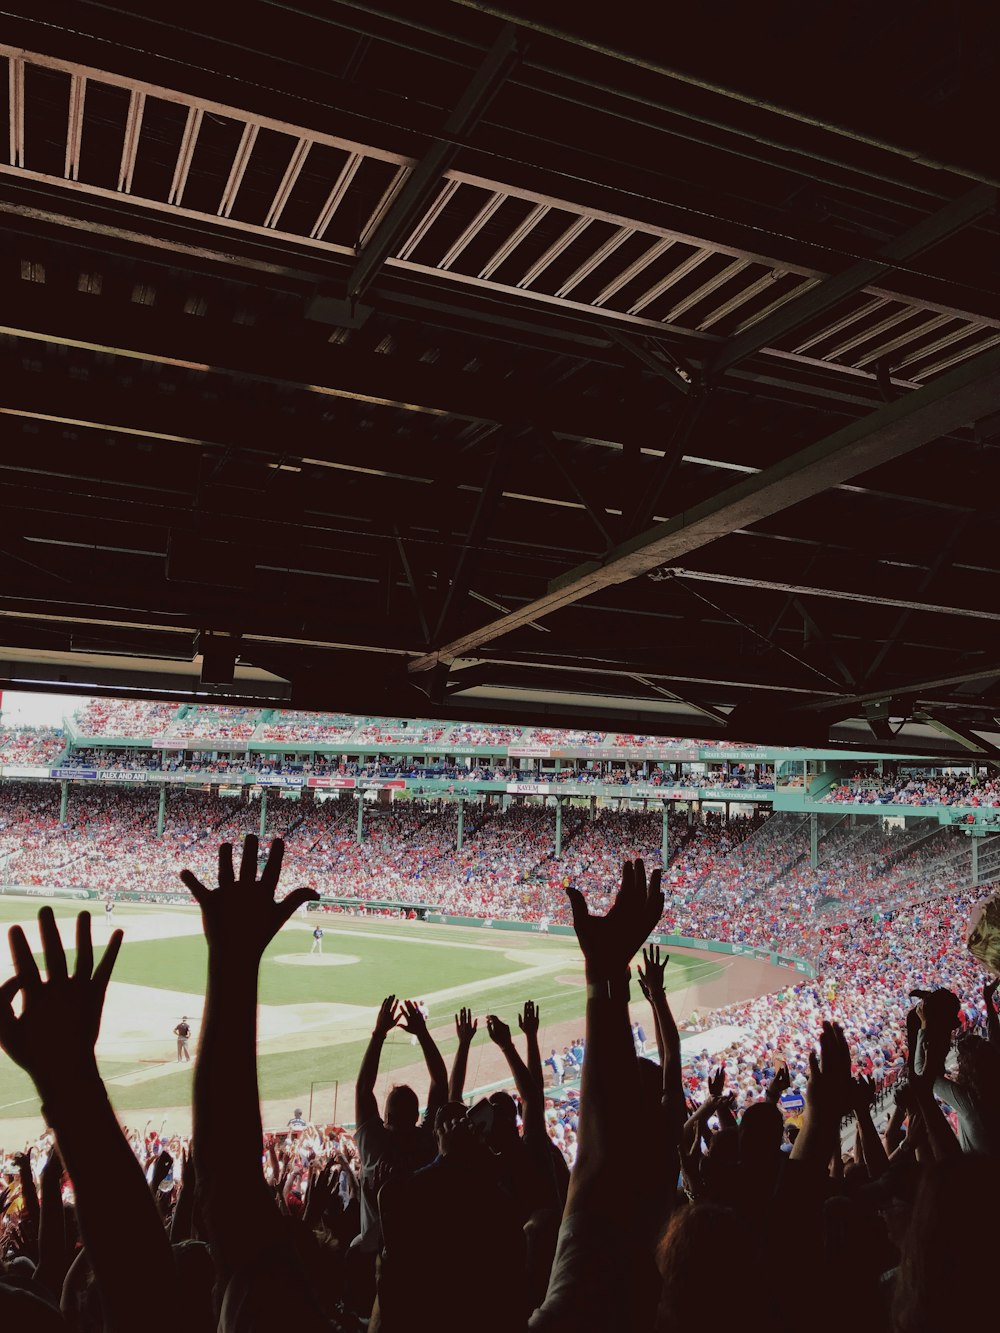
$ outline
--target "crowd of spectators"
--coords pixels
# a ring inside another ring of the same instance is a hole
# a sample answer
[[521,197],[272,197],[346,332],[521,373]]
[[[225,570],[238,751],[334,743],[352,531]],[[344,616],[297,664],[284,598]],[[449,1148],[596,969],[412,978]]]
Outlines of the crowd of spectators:
[[987,806],[1000,808],[1000,778],[981,774],[975,775],[970,771],[913,772],[905,770],[890,778],[858,772],[850,781],[835,785],[823,798],[824,802],[860,805],[964,806],[973,807]]
[[[200,907],[208,951],[208,984],[193,1083],[193,1135],[171,1138],[163,1126],[123,1131],[101,1079],[93,1049],[122,934],[114,931],[96,967],[88,915],[81,914],[71,963],[50,907],[39,912],[44,978],[19,927],[11,930],[12,979],[0,987],[0,1045],[31,1077],[45,1110],[46,1132],[24,1151],[0,1159],[0,1305],[19,1332],[124,1330],[247,1333],[268,1329],[456,1333],[470,1325],[486,1333],[671,1333],[718,1319],[716,1288],[739,1295],[741,1328],[772,1329],[801,1308],[821,1327],[914,1333],[991,1322],[996,1309],[988,1270],[968,1271],[968,1240],[987,1241],[1000,1174],[1000,1033],[996,989],[965,949],[972,893],[960,892],[891,912],[829,923],[822,974],[771,996],[702,1017],[702,1026],[735,1025],[744,1035],[718,1058],[682,1056],[681,1030],[665,992],[666,957],[647,941],[665,911],[659,872],[626,860],[618,893],[592,883],[612,909],[598,916],[596,895],[571,886],[568,897],[587,982],[585,1034],[542,1059],[539,1007],[525,1000],[516,1025],[463,1008],[455,1016],[456,1049],[449,1070],[420,1003],[388,996],[377,1011],[355,1084],[354,1134],[292,1116],[284,1130],[263,1133],[255,1053],[258,970],[265,948],[292,914],[316,895],[304,887],[278,896],[284,847],[274,842],[265,861],[249,836],[238,868],[227,841],[202,879],[185,868],[182,881]],[[383,1045],[398,1026],[420,1047],[427,1092],[395,1084],[380,1107],[375,1094]],[[476,1037],[498,1047],[517,1092],[496,1091],[469,1110],[465,1076]],[[757,828],[734,849],[769,866],[786,858]],[[881,1085],[899,1087],[889,1121],[880,1132],[872,1111]],[[580,1076],[579,1092],[545,1087],[543,1066]],[[531,840],[534,811],[520,808],[521,836]],[[799,1112],[786,1124],[780,1107],[791,1097]]]
[[273,710],[205,705],[184,705],[97,698],[88,700],[75,716],[76,727],[83,737],[168,740],[246,740],[325,745],[431,747],[464,749],[480,747],[536,746],[549,749],[595,747],[610,749],[681,747],[686,749],[727,748],[734,743],[575,729],[536,728],[417,719],[363,718],[340,714],[311,713],[293,709]]
[[106,737],[127,739],[158,738],[164,736],[167,728],[177,715],[179,706],[175,704],[148,702],[150,701],[92,698],[76,713],[74,721],[80,734],[86,737]]
[[0,765],[24,765],[45,766],[51,764],[66,748],[67,738],[61,729],[50,727],[17,727],[0,729]]
[[[357,796],[323,801],[281,799],[272,792],[265,818],[266,830],[285,837],[289,862],[300,881],[330,896],[436,906],[448,914],[566,925],[570,920],[564,889],[582,884],[606,883],[617,863],[640,855],[651,867],[660,865],[663,832],[662,813],[601,809],[593,819],[584,806],[565,806],[560,819],[553,805],[467,799],[463,804],[462,847],[458,847],[458,804],[434,799],[365,804],[362,841],[357,841]],[[663,931],[695,938],[723,939],[812,958],[827,919],[950,892],[967,877],[968,841],[950,828],[884,828],[878,820],[836,821],[819,838],[818,866],[811,866],[808,818],[763,813],[726,820],[714,814],[691,820],[683,813],[668,814]],[[197,857],[200,849],[224,834],[234,837],[260,827],[261,800],[168,787],[162,835],[156,836],[160,793],[152,789],[71,785],[65,820],[60,821],[58,789],[41,784],[5,783],[0,804],[0,855],[7,882],[146,894],[175,893],[178,860]],[[561,822],[561,853],[555,856],[556,824]]]

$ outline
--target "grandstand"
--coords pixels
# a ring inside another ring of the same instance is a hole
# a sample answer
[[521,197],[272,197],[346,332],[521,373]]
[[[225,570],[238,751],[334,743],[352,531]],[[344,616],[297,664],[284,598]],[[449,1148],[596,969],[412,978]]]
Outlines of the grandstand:
[[[850,1040],[857,1068],[886,1094],[905,1072],[909,991],[945,983],[963,997],[962,1023],[972,1032],[985,1022],[977,965],[963,949],[970,914],[1000,876],[993,776],[979,765],[871,755],[859,766],[832,752],[682,742],[585,731],[410,723],[348,714],[89,701],[60,728],[7,728],[0,733],[0,917],[25,921],[25,897],[111,904],[125,928],[130,957],[109,995],[101,1064],[120,1104],[140,1120],[167,1113],[178,1128],[172,1152],[187,1144],[184,1082],[163,1039],[163,1013],[202,1014],[204,955],[181,870],[214,880],[219,842],[239,843],[249,832],[285,840],[285,880],[319,895],[262,964],[260,1077],[265,1117],[280,1126],[289,1105],[331,1096],[348,1100],[368,1013],[358,1000],[397,985],[425,994],[435,1015],[467,996],[513,1021],[525,984],[541,996],[553,1078],[544,1124],[568,1169],[576,1164],[579,1103],[570,1073],[585,1058],[581,975],[565,947],[573,929],[566,889],[581,889],[593,913],[609,911],[623,861],[663,868],[664,909],[651,934],[671,953],[669,989],[681,1029],[681,1075],[687,1096],[706,1103],[717,1064],[724,1067],[736,1115],[752,1109],[778,1066],[788,1068],[787,1112],[793,1122],[808,1082],[812,1030],[831,1014]],[[0,1069],[0,1122],[17,1134],[34,1133],[23,1082]],[[508,1076],[496,1052],[475,1065],[474,1083],[488,1092]],[[359,1152],[355,1140],[340,1127],[331,1141],[315,1130],[318,1157]],[[386,1058],[397,1077],[417,1078],[411,1045],[397,1042]],[[448,1051],[454,1041],[450,1021],[434,1023],[434,1037]]]

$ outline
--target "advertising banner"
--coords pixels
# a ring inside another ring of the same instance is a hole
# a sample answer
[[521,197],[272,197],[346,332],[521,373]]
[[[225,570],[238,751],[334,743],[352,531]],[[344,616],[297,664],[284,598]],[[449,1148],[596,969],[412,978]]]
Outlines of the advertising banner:
[[526,757],[535,758],[550,758],[552,752],[550,746],[542,745],[524,745],[522,746],[507,746],[507,752],[508,756],[514,758]]
[[55,768],[50,771],[50,775],[53,779],[62,780],[96,780],[98,771],[91,769],[69,768]]
[[320,776],[308,776],[305,785],[310,788],[337,789],[350,789],[356,787],[356,779],[349,777]]
[[96,771],[98,780],[118,782],[147,782],[153,777],[159,777],[158,773],[154,774],[150,770],[142,769],[133,770],[125,769],[108,769]]
[[510,794],[550,794],[550,784],[537,782],[513,782],[506,784],[506,791]]

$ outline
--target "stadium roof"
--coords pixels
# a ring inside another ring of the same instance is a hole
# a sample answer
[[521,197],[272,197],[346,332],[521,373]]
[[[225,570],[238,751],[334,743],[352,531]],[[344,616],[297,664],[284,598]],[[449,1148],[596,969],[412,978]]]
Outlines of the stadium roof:
[[140,690],[390,714],[547,722],[769,742],[997,755],[1000,664],[996,515],[1000,460],[1000,322],[995,140],[975,131],[992,117],[1000,12],[929,5],[691,6],[665,20],[641,3],[594,9],[545,3],[245,3],[237,22],[229,6],[77,4],[32,0],[0,16],[6,118],[0,199],[0,409],[4,418],[0,679],[23,688]]

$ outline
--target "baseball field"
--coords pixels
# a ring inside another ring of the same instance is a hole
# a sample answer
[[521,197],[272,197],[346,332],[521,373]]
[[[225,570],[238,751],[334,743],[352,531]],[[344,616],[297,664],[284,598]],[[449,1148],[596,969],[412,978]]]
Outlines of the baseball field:
[[[259,1071],[265,1123],[285,1123],[296,1106],[317,1119],[353,1120],[353,1083],[378,1005],[387,993],[426,1002],[430,1027],[448,1060],[455,1048],[453,1014],[465,1004],[479,1017],[496,1012],[516,1029],[517,1010],[529,998],[541,1006],[543,1047],[565,1044],[583,1026],[584,998],[581,958],[573,938],[500,932],[385,918],[324,917],[323,954],[312,953],[314,916],[302,913],[287,924],[267,950],[260,975]],[[126,934],[108,994],[98,1049],[100,1065],[115,1106],[128,1121],[165,1117],[179,1131],[190,1125],[191,1065],[177,1063],[173,1028],[185,1016],[192,1027],[191,1051],[196,1051],[204,998],[206,949],[196,908],[119,904],[112,923]],[[37,1100],[28,1076],[0,1053],[0,1143],[39,1126]],[[686,954],[671,959],[666,977],[682,1008],[700,984],[722,970],[717,960]],[[382,1056],[380,1096],[392,1081],[419,1071],[419,1051],[405,1032],[392,1033]],[[501,1073],[482,1023],[469,1060],[467,1089],[485,1086]],[[0,899],[0,925],[22,924],[41,962],[36,919],[38,900]],[[55,901],[51,904],[69,945],[77,904]],[[99,903],[93,915],[96,953],[111,932]],[[11,973],[5,942],[0,943],[0,980]]]

